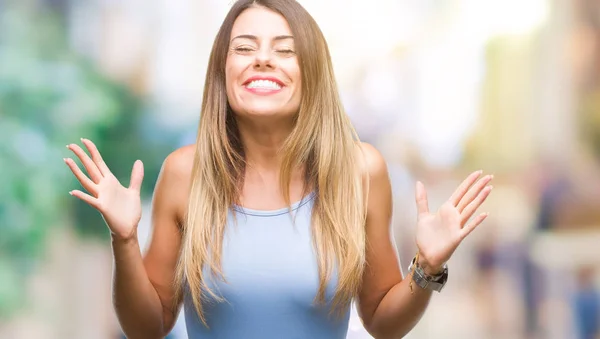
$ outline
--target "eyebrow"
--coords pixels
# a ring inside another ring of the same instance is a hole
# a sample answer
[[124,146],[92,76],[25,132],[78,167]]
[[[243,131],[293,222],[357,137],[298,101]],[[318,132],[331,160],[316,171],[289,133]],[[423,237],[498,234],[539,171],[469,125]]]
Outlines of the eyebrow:
[[[244,35],[239,35],[233,38],[231,41],[232,42],[236,39],[247,39],[256,41],[259,40],[257,36],[248,34],[242,34]],[[290,35],[278,35],[273,38],[274,41],[277,41],[289,39],[294,39],[294,37]]]

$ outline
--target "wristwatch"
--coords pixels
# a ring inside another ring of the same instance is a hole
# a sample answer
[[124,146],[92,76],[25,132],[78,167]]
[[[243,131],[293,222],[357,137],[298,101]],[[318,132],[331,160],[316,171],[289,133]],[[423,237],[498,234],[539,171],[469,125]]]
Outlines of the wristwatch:
[[423,269],[416,261],[417,257],[415,256],[412,261],[408,268],[409,272],[412,272],[412,280],[420,287],[424,289],[429,289],[438,292],[442,290],[446,283],[448,278],[448,269],[447,264],[444,264],[442,272],[436,275],[432,276],[425,273]]

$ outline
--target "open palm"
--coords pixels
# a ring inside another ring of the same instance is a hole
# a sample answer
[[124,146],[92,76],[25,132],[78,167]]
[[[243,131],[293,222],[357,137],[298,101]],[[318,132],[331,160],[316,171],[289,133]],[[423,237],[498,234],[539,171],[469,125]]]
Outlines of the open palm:
[[489,175],[477,180],[481,175],[482,171],[477,171],[468,176],[455,191],[448,201],[443,204],[437,212],[433,213],[429,212],[426,190],[422,183],[418,182],[416,189],[416,198],[418,213],[418,219],[416,235],[417,246],[425,267],[433,271],[438,271],[449,259],[463,239],[469,234],[487,217],[488,213],[482,213],[469,223],[467,223],[490,194],[493,186],[486,186],[494,177]]
[[94,143],[86,139],[81,139],[91,155],[91,159],[82,148],[75,144],[66,145],[80,160],[90,177],[87,177],[73,160],[67,157],[64,160],[88,194],[76,189],[68,193],[84,201],[99,211],[102,215],[112,234],[120,239],[128,239],[134,236],[141,217],[141,207],[140,190],[143,178],[143,165],[141,161],[136,161],[133,167],[129,188],[123,186],[107,167]]

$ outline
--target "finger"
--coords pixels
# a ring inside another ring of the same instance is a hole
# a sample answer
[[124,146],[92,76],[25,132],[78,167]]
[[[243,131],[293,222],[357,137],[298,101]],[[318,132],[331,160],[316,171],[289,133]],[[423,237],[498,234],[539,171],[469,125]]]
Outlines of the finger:
[[129,188],[133,189],[139,192],[141,189],[142,182],[144,177],[144,169],[143,164],[141,160],[136,160],[136,161],[133,166]]
[[460,214],[464,210],[466,206],[474,200],[491,180],[493,179],[493,175],[489,175],[480,179],[475,185],[471,187],[463,198],[459,201],[457,208]]
[[416,184],[415,195],[418,215],[426,214],[429,213],[428,201],[427,196],[426,190],[423,184],[419,180]]
[[98,202],[97,198],[94,197],[79,190],[74,190],[69,192],[70,195],[74,196],[87,203],[91,206],[97,209],[98,209]]
[[471,203],[469,203],[461,214],[462,223],[465,224],[473,215],[476,211],[487,198],[491,192],[494,186],[486,186]]
[[449,201],[453,206],[457,206],[459,202],[463,197],[468,190],[469,188],[477,179],[482,173],[482,170],[471,173],[463,182],[462,182],[450,198]]
[[465,238],[467,236],[478,226],[488,217],[489,213],[483,213],[480,215],[465,227],[461,230],[461,240]]
[[74,160],[69,158],[64,158],[64,160],[67,165],[73,173],[84,189],[90,193],[95,196],[97,195],[96,184],[84,174]]
[[111,173],[109,169],[103,159],[95,144],[91,141],[88,139],[81,138],[81,140],[84,144],[90,153],[92,157],[93,162],[96,164],[103,176],[110,174]]
[[103,176],[100,171],[96,165],[83,149],[79,146],[75,144],[70,144],[66,146],[70,150],[77,156],[83,165],[92,181],[95,183],[99,183]]

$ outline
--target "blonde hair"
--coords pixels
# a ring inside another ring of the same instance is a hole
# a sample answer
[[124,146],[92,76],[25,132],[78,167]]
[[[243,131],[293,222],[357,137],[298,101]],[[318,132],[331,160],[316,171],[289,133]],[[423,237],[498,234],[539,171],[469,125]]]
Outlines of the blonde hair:
[[326,287],[335,271],[338,275],[338,282],[330,309],[340,315],[359,291],[365,264],[366,187],[363,166],[359,165],[358,138],[341,104],[328,48],[323,35],[315,21],[302,6],[293,0],[240,0],[235,3],[227,15],[215,39],[208,65],[192,177],[186,221],[184,225],[181,253],[176,276],[177,300],[181,300],[184,283],[189,286],[194,306],[201,321],[208,327],[202,304],[207,294],[218,301],[222,299],[206,285],[209,278],[202,269],[209,266],[211,274],[224,280],[221,268],[222,244],[228,211],[237,203],[244,178],[245,158],[234,114],[229,106],[225,86],[225,64],[232,27],[237,17],[245,10],[254,6],[260,6],[281,14],[287,21],[293,34],[302,78],[302,97],[294,128],[282,147],[281,185],[286,203],[290,205],[290,187],[292,172],[299,168],[305,168],[305,187],[311,187],[316,191],[312,217],[313,243],[318,259],[319,287],[314,301],[324,304]]

